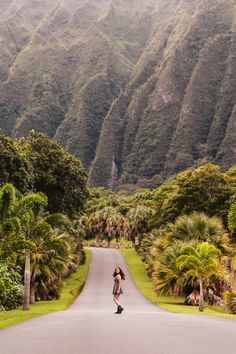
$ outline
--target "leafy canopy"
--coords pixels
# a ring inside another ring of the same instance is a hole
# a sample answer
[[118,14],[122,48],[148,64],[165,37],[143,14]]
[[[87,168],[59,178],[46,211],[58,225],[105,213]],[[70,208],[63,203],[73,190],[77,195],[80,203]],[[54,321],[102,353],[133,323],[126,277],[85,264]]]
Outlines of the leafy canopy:
[[79,159],[71,155],[57,143],[49,139],[46,135],[33,131],[32,130],[27,138],[22,138],[19,142],[19,144],[22,154],[26,155],[32,167],[34,176],[34,187],[36,191],[40,191],[47,195],[48,199],[48,207],[51,213],[62,212],[71,215],[81,211],[88,196],[88,192],[86,187],[87,177],[86,173]]

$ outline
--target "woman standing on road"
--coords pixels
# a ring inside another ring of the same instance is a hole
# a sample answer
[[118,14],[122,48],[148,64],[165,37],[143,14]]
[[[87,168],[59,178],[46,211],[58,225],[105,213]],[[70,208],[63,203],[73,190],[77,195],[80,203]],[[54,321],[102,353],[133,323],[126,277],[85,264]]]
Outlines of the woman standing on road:
[[116,310],[115,314],[121,314],[124,309],[120,304],[119,298],[121,293],[122,294],[123,294],[122,285],[122,281],[125,280],[125,275],[123,271],[122,271],[120,267],[117,267],[114,271],[113,275],[114,279],[113,295],[114,295],[113,301],[117,304],[117,312]]

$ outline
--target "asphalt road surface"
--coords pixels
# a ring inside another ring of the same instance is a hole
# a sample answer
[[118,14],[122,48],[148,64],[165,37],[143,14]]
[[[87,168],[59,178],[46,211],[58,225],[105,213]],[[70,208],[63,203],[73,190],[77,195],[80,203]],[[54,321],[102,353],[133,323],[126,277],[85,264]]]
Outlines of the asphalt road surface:
[[[93,255],[88,277],[86,284],[82,293],[75,303],[66,311],[39,317],[0,331],[0,354],[7,354],[149,354],[236,354],[236,321],[206,316],[172,314],[159,309],[142,296],[132,280],[124,263],[122,255],[117,250],[93,249]],[[112,272],[117,265],[123,268],[127,276],[124,286],[124,294],[122,298],[122,304],[125,309],[121,315],[114,314],[116,308],[112,301],[112,291],[113,283]]]

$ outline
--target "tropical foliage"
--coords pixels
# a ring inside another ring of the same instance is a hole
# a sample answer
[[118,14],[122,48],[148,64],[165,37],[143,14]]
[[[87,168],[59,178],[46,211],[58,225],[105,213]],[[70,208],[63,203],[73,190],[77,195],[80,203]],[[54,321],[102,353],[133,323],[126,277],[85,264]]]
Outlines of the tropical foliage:
[[94,212],[94,205],[91,213],[91,201],[88,202],[86,212],[87,210],[87,216],[80,219],[81,226],[84,230],[85,238],[93,237],[97,235],[99,239],[107,238],[109,245],[112,238],[115,238],[118,243],[121,237],[123,237],[127,240],[135,241],[135,238],[143,234],[149,230],[149,220],[155,211],[150,207],[143,205],[139,205],[133,206],[131,203],[124,206],[124,197],[123,195],[117,198],[115,203],[114,200],[114,196],[110,195],[112,197],[106,200],[106,197],[98,202],[99,207]]
[[42,192],[47,195],[48,201],[48,208],[52,213],[59,212],[68,213],[71,217],[82,211],[83,207],[88,195],[86,184],[87,180],[86,173],[79,159],[71,155],[58,144],[50,140],[46,135],[31,131],[28,137],[22,138],[18,141],[14,141],[0,132],[0,163],[1,167],[0,178],[0,185],[7,183],[12,183],[19,191],[23,193],[31,191]]
[[31,131],[28,137],[20,139],[19,144],[19,148],[23,155],[27,156],[29,162],[32,167],[34,175],[34,186],[35,190],[45,193],[48,198],[48,207],[51,212],[61,212],[69,214],[72,216],[79,211],[81,211],[87,196],[86,181],[87,183],[86,173],[79,159],[71,155],[58,144],[50,140],[46,135],[32,131]]
[[229,211],[228,218],[228,226],[232,234],[234,234],[236,227],[236,202],[234,202],[231,206]]
[[[181,295],[186,297],[186,303],[199,305],[201,310],[205,309],[203,302],[207,300],[209,304],[222,304],[224,292],[236,286],[236,278],[234,234],[236,222],[235,202],[236,186],[236,175],[234,167],[223,173],[217,165],[208,164],[184,171],[171,180],[167,181],[158,188],[152,190],[140,189],[131,194],[124,192],[113,193],[111,191],[100,188],[90,190],[90,196],[85,207],[86,216],[81,217],[80,221],[84,226],[84,238],[90,238],[97,234],[100,238],[107,237],[107,222],[113,220],[111,224],[115,231],[110,233],[110,237],[120,238],[121,236],[133,241],[138,252],[144,261],[148,274],[152,278],[155,290],[157,294]],[[193,260],[192,269],[187,261],[189,258]],[[197,275],[197,271],[205,272],[201,276]],[[186,246],[191,254],[185,254]],[[188,257],[184,264],[183,256]],[[205,267],[208,261],[209,268]],[[180,262],[182,258],[182,266]]]
[[17,188],[23,192],[30,190],[33,186],[33,172],[26,158],[20,153],[16,142],[11,139],[10,137],[6,137],[0,129],[0,167],[1,165],[0,174],[0,184],[2,185],[9,182],[14,184],[16,188]]
[[226,276],[225,270],[223,266],[220,262],[220,252],[215,246],[205,242],[199,244],[195,247],[186,245],[181,247],[179,256],[176,261],[176,266],[182,273],[185,283],[195,284],[199,285],[200,290],[199,303],[199,310],[203,311],[205,307],[204,300],[204,291],[209,284],[212,277],[216,279],[224,280]]
[[225,294],[225,306],[230,313],[235,314],[236,314],[236,291],[227,291]]
[[77,237],[77,233],[73,230],[71,221],[64,214],[53,214],[49,215],[46,213],[47,201],[47,197],[41,193],[31,193],[23,195],[10,184],[6,184],[0,190],[0,259],[4,262],[12,266],[18,266],[24,279],[25,290],[24,291],[24,309],[29,309],[29,303],[33,303],[37,299],[49,300],[60,296],[60,292],[63,279],[76,269],[82,260],[82,246]]
[[23,286],[21,282],[21,277],[17,269],[14,269],[9,266],[5,264],[0,264],[0,311],[9,310],[14,308],[21,304],[23,300]]
[[[236,249],[235,245],[236,215],[235,197],[236,193],[236,178],[235,167],[223,173],[218,166],[209,164],[193,169],[185,171],[153,190],[140,189],[132,193],[121,191],[117,193],[103,188],[89,189],[89,195],[86,186],[86,175],[80,161],[70,155],[57,144],[51,141],[45,136],[32,131],[28,137],[16,142],[2,136],[3,145],[10,151],[15,151],[25,167],[18,176],[19,189],[9,182],[16,181],[14,172],[7,174],[7,170],[11,168],[11,153],[3,154],[9,163],[4,165],[6,171],[0,175],[0,259],[3,269],[19,271],[20,282],[24,284],[24,309],[29,309],[29,304],[41,299],[46,300],[57,299],[60,295],[63,279],[73,272],[84,259],[82,248],[83,240],[97,239],[110,246],[112,240],[119,246],[121,238],[127,242],[132,242],[145,264],[147,271],[153,282],[156,294],[185,295],[186,303],[199,305],[201,312],[204,308],[204,302],[222,304],[224,291],[232,292],[236,285]],[[28,177],[23,184],[26,173]]]
[[[0,247],[1,281],[1,298],[0,303],[1,309],[9,309],[17,306],[24,298],[23,310],[29,310],[29,304],[39,300],[49,300],[59,298],[63,281],[72,272],[85,260],[85,255],[82,249],[81,231],[77,219],[83,209],[88,193],[86,186],[86,173],[79,159],[71,155],[58,144],[42,134],[31,131],[28,137],[15,141],[0,132],[0,162],[1,166],[0,177]],[[22,298],[22,286],[24,282],[24,295]]]

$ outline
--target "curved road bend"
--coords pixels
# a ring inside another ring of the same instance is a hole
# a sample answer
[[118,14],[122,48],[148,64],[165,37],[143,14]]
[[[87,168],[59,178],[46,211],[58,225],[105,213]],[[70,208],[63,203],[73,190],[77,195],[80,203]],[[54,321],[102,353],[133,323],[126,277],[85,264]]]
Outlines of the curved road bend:
[[[201,316],[172,314],[159,309],[142,296],[130,277],[121,254],[117,250],[99,249],[93,249],[93,255],[87,282],[81,295],[69,310],[48,315],[33,319],[18,325],[0,331],[0,354],[7,354],[148,354],[236,354],[236,322],[232,320]],[[121,299],[125,310],[120,316],[113,313],[116,309],[112,301],[112,294],[113,280],[111,274],[116,265],[125,269],[127,276],[124,286],[124,294]]]

